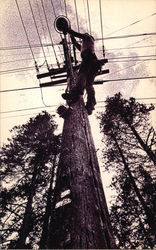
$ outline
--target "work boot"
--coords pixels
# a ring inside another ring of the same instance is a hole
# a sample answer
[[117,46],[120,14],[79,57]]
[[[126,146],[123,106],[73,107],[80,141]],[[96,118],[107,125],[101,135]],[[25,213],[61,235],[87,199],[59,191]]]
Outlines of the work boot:
[[63,99],[67,100],[71,100],[72,103],[74,103],[78,101],[80,97],[80,95],[74,92],[75,93],[63,93],[62,95]]
[[94,107],[96,103],[92,102],[87,102],[86,107],[88,115],[91,115],[93,111],[95,108]]

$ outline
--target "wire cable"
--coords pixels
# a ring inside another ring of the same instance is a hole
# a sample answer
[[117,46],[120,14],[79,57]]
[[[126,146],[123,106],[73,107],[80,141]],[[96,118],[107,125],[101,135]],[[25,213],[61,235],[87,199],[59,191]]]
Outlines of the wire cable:
[[102,15],[101,1],[102,0],[99,0],[100,16],[101,29],[102,39],[102,44],[103,56],[105,59],[105,52],[104,41],[103,28]]
[[96,83],[98,84],[99,82],[99,84],[104,82],[108,82],[121,81],[127,81],[136,80],[151,79],[155,79],[156,77],[156,76],[150,76],[146,77],[140,77],[126,78],[117,79],[113,79],[109,80],[111,79],[105,80],[97,80]]
[[[45,106],[41,106],[37,107],[29,108],[22,109],[12,110],[0,112],[2,114],[7,113],[11,113],[25,111],[39,109],[45,108]],[[52,106],[48,106],[51,107],[55,107],[58,105],[50,105]]]
[[25,32],[25,33],[29,46],[31,52],[34,62],[36,62],[35,59],[34,55],[30,42],[27,32],[26,27],[25,27],[21,12],[19,6],[18,2],[19,1],[15,0],[19,14],[23,27],[23,28]]
[[[42,27],[44,38],[44,39],[47,45],[47,41],[46,36],[44,30],[44,26],[42,20],[41,14],[39,6],[38,1],[36,0],[36,3],[39,16],[40,22]],[[49,48],[50,47],[46,46],[49,56],[50,56],[50,53]],[[43,47],[43,44],[42,45]]]
[[33,19],[37,33],[41,47],[43,54],[47,65],[46,55],[43,47],[42,44],[41,38],[39,32],[35,18],[34,14],[30,0],[28,0],[29,4],[29,5]]
[[85,18],[84,18],[86,26],[86,30],[89,34],[89,31],[87,21],[87,15],[85,5],[85,0],[83,0],[83,2],[84,14]]
[[[104,82],[119,81],[132,80],[141,79],[139,80],[148,79],[152,79],[156,78],[156,76],[149,76],[145,77],[141,77],[127,78],[121,79],[123,78],[119,79],[115,79],[101,80],[96,80],[94,83],[96,84]],[[28,87],[26,88],[10,89],[5,90],[1,90],[0,93],[14,92],[15,90],[15,92],[20,91],[30,90],[34,89],[38,89],[41,87]],[[50,86],[53,87],[54,87],[66,85],[67,84],[57,84],[57,86],[55,85]]]
[[[36,107],[23,109],[15,110],[0,112],[0,113],[4,113],[2,114],[7,113],[12,113],[26,111],[38,109],[42,109],[46,108],[43,106],[39,106],[41,107]],[[142,98],[134,98],[137,100],[152,100],[156,99],[156,97],[146,97],[148,98],[144,97],[140,97]],[[96,102],[98,103],[96,104],[100,103],[104,103],[106,102],[105,100],[101,100]],[[56,107],[59,105],[50,105],[52,106],[48,106],[48,108],[52,107]],[[25,115],[20,115],[18,116],[30,115],[32,114],[23,114]],[[2,119],[5,118],[9,118],[7,117],[1,117]],[[15,116],[14,116],[13,117],[17,117]],[[35,113],[31,113],[33,114]],[[9,116],[11,117],[13,116]]]
[[[135,34],[125,35],[110,37],[105,37],[104,40],[118,39],[125,38],[136,37],[143,36],[156,35],[156,32],[151,32],[149,33],[145,33]],[[101,38],[96,38],[95,41],[97,41],[101,40]]]
[[54,46],[53,40],[51,35],[50,28],[48,22],[47,16],[45,10],[44,3],[43,5],[43,0],[41,0],[41,2],[44,14],[47,26],[51,41],[53,50],[55,56],[56,62],[59,68],[60,68],[60,66],[56,53]]
[[124,29],[134,25],[140,22],[153,16],[156,15],[156,13],[154,13],[150,15],[136,21],[128,25],[114,31],[106,35],[108,36],[113,34]]
[[65,12],[66,18],[67,16],[67,7],[66,0],[64,0]]
[[[17,117],[28,116],[35,115],[39,114],[35,112],[35,113],[24,114],[12,116],[1,117],[1,119],[13,118]],[[48,111],[48,113],[52,114],[56,114],[56,112],[55,112],[51,110],[52,111]]]
[[156,47],[156,43],[155,45],[150,45],[140,46],[128,47],[114,48],[110,48],[106,49],[106,51],[117,50],[123,50],[136,49],[148,48],[152,47],[150,48],[155,47]]
[[[136,34],[126,35],[111,37],[105,37],[104,40],[116,39],[127,38],[132,37],[147,36],[151,36],[156,35],[156,32],[152,32],[150,33],[146,33]],[[30,47],[26,45],[21,45],[23,46],[14,46],[4,47],[0,47],[0,50],[7,50],[22,49],[26,49]],[[43,46],[49,46],[60,45],[60,43],[55,43],[51,44],[43,44]],[[33,48],[40,47],[40,45],[39,44],[35,44],[30,46]],[[135,44],[142,41],[143,40],[148,39],[150,38],[143,38],[143,39],[134,43]],[[99,41],[103,39],[102,38],[96,38],[95,41]]]
[[91,31],[91,27],[90,14],[89,5],[88,0],[87,1],[87,8],[88,14],[89,28],[90,34],[92,34]]
[[77,24],[79,34],[80,32],[79,23],[78,19],[77,6],[76,0],[74,0],[74,3],[76,16]]
[[[110,60],[115,60],[128,59],[132,59],[136,58],[137,62],[140,58],[145,58],[145,59],[147,58],[149,60],[155,60],[155,58],[149,58],[152,57],[156,57],[156,55],[152,54],[148,55],[143,55],[129,56],[109,57],[109,56],[107,57],[108,61],[108,64]],[[33,69],[33,67],[26,67],[24,68],[17,68],[4,71],[0,71],[0,74],[3,73],[11,71],[21,70],[28,69]],[[3,61],[5,62],[0,63],[1,64],[11,63],[20,61],[31,60],[31,58],[27,58],[25,59],[20,59],[8,61]],[[43,57],[38,57],[38,59],[41,58],[45,58]],[[129,62],[131,61],[133,60],[129,60]],[[43,65],[39,66],[40,67]]]

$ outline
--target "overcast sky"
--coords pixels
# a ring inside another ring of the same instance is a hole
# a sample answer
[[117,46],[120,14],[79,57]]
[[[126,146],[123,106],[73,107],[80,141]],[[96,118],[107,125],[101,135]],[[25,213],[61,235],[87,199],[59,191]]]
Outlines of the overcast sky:
[[[37,79],[32,56],[30,48],[23,49],[21,46],[28,46],[28,42],[19,14],[15,0],[0,0],[1,7],[0,14],[0,28],[1,32],[0,47],[0,85],[1,91],[19,88],[34,87],[39,87],[39,82]],[[142,36],[109,39],[104,41],[106,52],[106,58],[110,59],[108,64],[103,68],[111,70],[109,74],[102,77],[104,79],[118,79],[140,77],[156,76],[156,63],[154,55],[156,54],[156,35]],[[104,38],[156,32],[156,0],[101,0],[102,10],[103,34]],[[14,125],[18,125],[27,122],[29,118],[42,110],[55,113],[57,105],[65,102],[60,98],[64,90],[65,86],[44,88],[43,93],[44,104],[43,102],[40,89],[36,89],[13,92],[0,93],[1,101],[1,124],[0,137],[1,144],[6,142],[6,138],[10,136],[9,131]],[[107,96],[111,96],[120,91],[126,97],[147,98],[156,97],[156,84],[155,80],[148,79],[144,80],[120,81],[106,83],[96,86],[96,97],[98,102],[95,112],[90,118],[93,134],[95,140],[96,148],[101,148],[100,143],[101,138],[99,134],[98,123],[95,117],[98,112],[104,109],[104,102]],[[86,0],[76,0],[79,26],[81,32],[87,31],[92,33],[96,39],[102,37],[101,29],[100,16],[99,0],[89,0],[90,22],[89,26],[88,12]],[[66,14],[63,0],[43,0],[43,2],[49,25],[52,39],[54,43],[60,42],[60,37],[54,29],[54,24],[55,16]],[[32,16],[28,0],[18,0],[19,6],[28,37],[31,45],[40,44],[40,42]],[[52,43],[49,35],[44,14],[40,0],[31,0],[32,7],[42,43]],[[75,9],[74,0],[66,0],[67,6],[67,15],[70,20],[72,28],[78,29]],[[32,48],[35,59],[39,65],[45,64],[40,68],[41,72],[46,72],[45,61],[43,51],[39,48]],[[49,46],[44,48],[44,52],[49,65],[56,64],[53,48]],[[60,63],[63,62],[62,49],[55,45],[55,52]],[[102,41],[96,42],[96,47],[99,58],[102,58]],[[116,62],[118,57],[132,57],[123,62]],[[156,103],[156,100],[146,99],[140,101],[146,103]],[[61,131],[63,121],[57,117],[59,125],[59,131]],[[144,56],[137,58],[141,60],[131,61],[135,60],[134,56]],[[153,112],[152,123],[154,123],[156,119]],[[52,7],[51,3],[52,1],[55,9],[55,15]],[[53,107],[44,107],[45,103],[46,104]],[[144,61],[141,59],[151,59]],[[32,67],[28,71],[27,67]],[[42,107],[36,110],[36,107]]]

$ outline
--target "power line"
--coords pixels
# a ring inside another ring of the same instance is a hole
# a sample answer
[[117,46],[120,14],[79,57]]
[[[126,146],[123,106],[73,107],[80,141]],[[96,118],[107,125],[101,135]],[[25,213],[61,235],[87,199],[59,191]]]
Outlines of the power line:
[[139,56],[135,55],[137,56],[130,56],[116,57],[108,57],[109,61],[111,59],[125,59],[138,58],[144,58],[151,57],[155,57],[156,55],[137,55]]
[[[108,56],[108,60],[112,60],[112,62],[116,62],[114,60],[128,59],[132,59],[136,58],[136,60],[129,60],[129,62],[133,61],[137,62],[135,61],[146,61],[144,60],[148,61],[146,60],[148,59],[140,60],[138,59],[140,58],[144,58],[155,57],[156,55],[138,55],[140,56],[136,56],[120,57],[111,57],[109,58]],[[23,68],[17,68],[9,70],[1,71],[0,70],[0,74],[6,74],[18,72],[20,71],[35,70],[34,67],[25,67]],[[116,73],[125,69],[127,69],[125,68],[123,69],[122,69],[116,72],[111,73],[113,74]],[[135,64],[128,66],[128,68],[137,65]],[[155,58],[151,58],[149,59],[147,60],[155,60]],[[11,62],[16,62],[16,60],[15,60]],[[23,60],[25,59],[20,59]],[[8,62],[3,62],[6,63]]]
[[[145,36],[156,35],[156,32],[152,32],[148,33],[144,33],[136,34],[125,35],[117,36],[109,37],[105,37],[104,40],[116,39],[125,38],[134,37]],[[97,38],[95,39],[96,41],[101,40],[101,38]]]
[[102,80],[98,80],[94,83],[96,84],[100,84],[101,82],[101,84],[107,82],[121,81],[125,81],[138,80],[148,79],[152,79],[156,78],[156,76],[149,76],[147,77],[138,77],[128,78],[114,79]]
[[[67,16],[67,9],[66,0],[64,0],[65,12],[66,18]],[[56,17],[56,16],[55,15],[55,17]]]
[[150,45],[140,46],[128,47],[114,48],[110,48],[106,49],[106,51],[115,50],[123,50],[121,49],[125,50],[134,49],[139,49],[149,47],[156,47],[156,43],[155,45]]
[[[140,80],[147,79],[152,79],[156,78],[156,76],[150,76],[146,77],[138,77],[134,78],[136,77],[132,78],[116,79],[100,80],[97,80],[93,83],[96,84],[100,84],[100,83],[102,84],[104,82],[121,81],[125,81],[140,79]],[[34,89],[38,89],[41,87],[37,87],[37,86],[35,87],[31,87],[23,88],[13,89],[1,90],[0,93],[14,92],[21,91],[29,90]],[[62,86],[67,84],[57,84],[57,86]],[[56,87],[56,85],[52,85],[51,87]]]
[[[37,7],[40,20],[41,25],[42,27],[44,38],[47,44],[46,34],[45,36],[44,27],[42,20],[40,9],[39,5],[37,0],[36,1],[36,3]],[[49,56],[50,56],[50,53],[48,45],[47,48]]]
[[137,63],[137,65],[143,63],[143,61],[139,62],[135,62],[135,64],[133,64],[126,67],[122,69],[116,71],[109,74],[110,75],[108,76],[113,75],[124,70],[125,70],[134,66],[136,66]]
[[28,0],[31,12],[35,26],[37,32],[41,47],[44,57],[46,63],[47,65],[46,55],[43,47],[42,44],[41,38],[39,32],[35,18],[34,14],[30,0]]
[[88,0],[87,1],[87,7],[88,15],[89,27],[90,35],[91,33],[91,27],[90,14],[89,5]]
[[[151,33],[153,32],[149,33],[143,33],[139,34],[125,35],[113,37],[105,37],[104,40],[114,39],[127,38],[132,37],[147,36],[151,36],[156,35],[156,32]],[[20,46],[14,46],[4,47],[0,47],[0,50],[14,50],[23,49],[27,49],[30,47],[26,45],[22,45]],[[60,43],[50,43],[46,44],[42,44],[42,46],[50,46],[60,45]],[[31,45],[31,48],[36,48],[41,47],[41,45],[37,44],[33,44],[35,45]],[[101,38],[96,38],[95,41],[99,41],[103,39]],[[136,43],[140,42],[139,40],[138,42],[134,42]]]
[[75,8],[76,18],[77,22],[78,32],[80,32],[79,25],[78,17],[77,8],[76,0],[74,0],[74,4]]
[[15,0],[19,14],[23,27],[23,28],[25,32],[26,37],[28,42],[31,53],[34,61],[35,63],[35,59],[33,51],[31,47],[31,46],[28,35],[26,29],[26,27],[25,27],[23,19],[21,13],[18,3],[18,2],[19,1]]
[[[25,111],[33,110],[38,109],[43,109],[46,107],[44,106],[40,106],[42,107],[37,107],[29,108],[25,109],[15,110],[0,112],[1,113],[11,113]],[[156,97],[143,97],[139,98],[134,98],[137,100],[152,100],[156,99]],[[99,100],[101,101],[97,101],[97,105],[99,103],[103,103],[107,101],[103,100]],[[52,106],[48,106],[47,108],[56,107],[59,105],[50,105]],[[30,114],[18,115],[21,116],[34,114],[38,114],[36,113],[32,113]],[[2,119],[5,118],[9,118],[7,117],[1,117]],[[8,116],[11,117],[17,117],[15,116]]]
[[154,13],[150,15],[136,21],[128,25],[114,31],[106,35],[108,36],[122,30],[129,27],[134,25],[142,21],[155,15],[156,15],[156,13]]
[[[12,118],[26,116],[36,115],[39,114],[35,112],[35,113],[24,114],[12,116],[2,117],[0,118],[3,119]],[[55,112],[53,111],[48,111],[48,113],[50,113],[53,114],[51,113],[55,114]]]
[[103,28],[102,15],[102,11],[101,4],[101,0],[99,0],[100,16],[101,29],[102,39],[102,45],[103,55],[105,58],[105,54],[104,41]]
[[[152,45],[138,46],[130,47],[126,47],[114,48],[110,48],[106,49],[106,51],[117,50],[123,50],[136,49],[149,48],[156,47],[156,44]],[[11,54],[7,54],[7,56],[5,53],[5,58],[6,56],[8,57],[12,56],[10,57],[17,56],[21,56],[21,54],[13,54],[15,55]],[[29,53],[22,53],[22,57],[24,55],[28,55],[32,52],[27,52]],[[48,46],[45,44],[46,45],[41,44],[44,46],[47,46],[47,47],[50,46],[49,44]],[[42,57],[38,57],[35,59],[44,58]],[[4,57],[4,55],[0,55],[0,57]],[[99,50],[95,50],[98,51],[102,51],[100,48]],[[28,59],[26,58],[25,58],[26,61]],[[41,53],[36,53],[39,54]],[[20,59],[23,60],[24,60],[24,59]]]
[[85,0],[83,0],[83,2],[84,14],[85,18],[84,21],[85,19],[86,29],[88,32],[89,33],[88,25],[87,21],[87,17],[85,5]]
[[47,26],[51,41],[53,50],[55,56],[56,62],[59,68],[60,66],[56,53],[54,46],[53,40],[51,35],[50,28],[48,22],[47,15],[46,14],[44,5],[42,0],[41,1],[41,2],[44,14]]
[[[25,111],[38,109],[42,109],[46,107],[44,106],[39,106],[41,107],[37,107],[22,109],[10,110],[8,111],[0,112],[2,114],[7,113],[11,113]],[[55,107],[57,107],[57,105],[50,105],[52,106],[48,106],[48,108]]]
[[[138,55],[134,56],[122,57],[108,57],[106,58],[110,60],[121,59],[126,59],[137,58],[138,61],[138,58],[143,57],[151,57],[156,56],[156,55],[142,55],[144,56],[140,55],[136,56]],[[15,62],[28,60],[32,60],[32,58],[26,58],[24,59],[20,59],[8,61],[4,61],[1,63],[0,64],[12,63]],[[37,57],[37,59],[40,59],[45,57]],[[102,50],[97,50],[100,51]],[[46,56],[49,57],[51,56]],[[12,69],[15,70],[17,69]]]
[[[115,63],[113,62],[117,63],[122,62],[136,62],[135,58],[134,60],[130,60],[130,61],[128,59],[126,60],[121,60],[123,59],[118,60],[114,59],[110,59],[108,63]],[[141,62],[145,61],[143,62],[148,61],[152,61],[156,60],[156,57],[155,59],[153,58],[149,59],[137,59],[137,62],[143,61]]]

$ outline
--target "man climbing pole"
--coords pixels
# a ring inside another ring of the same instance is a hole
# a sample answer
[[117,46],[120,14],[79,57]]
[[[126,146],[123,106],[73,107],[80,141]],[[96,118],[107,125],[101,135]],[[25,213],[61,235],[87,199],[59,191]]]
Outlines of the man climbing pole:
[[[71,100],[73,103],[78,101],[80,97],[80,95],[83,95],[84,91],[84,89],[86,89],[87,95],[87,99],[86,108],[89,116],[90,115],[91,115],[95,105],[96,105],[95,91],[93,85],[95,77],[97,74],[100,69],[101,71],[101,66],[95,54],[94,45],[94,38],[90,35],[87,33],[84,34],[76,32],[68,27],[69,26],[64,26],[64,32],[69,33],[72,41],[75,46],[81,53],[82,62],[77,76],[76,82],[76,86],[72,89],[70,93],[66,93],[62,94],[62,97],[66,100]],[[82,39],[82,45],[81,45],[76,41],[75,37]]]

